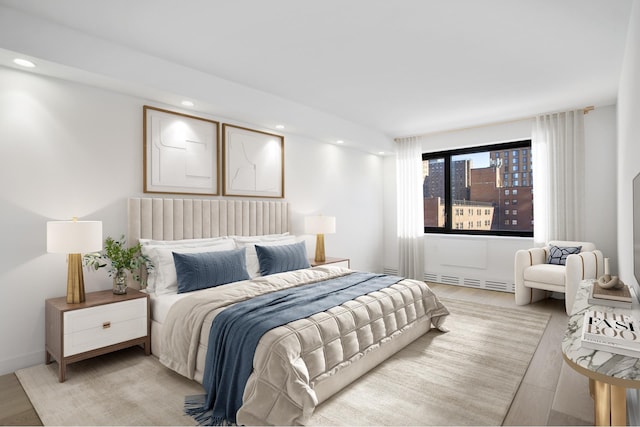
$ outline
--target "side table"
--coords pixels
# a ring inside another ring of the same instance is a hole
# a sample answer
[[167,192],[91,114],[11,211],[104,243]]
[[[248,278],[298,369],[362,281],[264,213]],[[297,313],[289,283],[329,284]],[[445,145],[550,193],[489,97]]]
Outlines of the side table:
[[46,332],[45,336],[46,364],[57,361],[59,365],[58,374],[60,383],[65,381],[66,365],[75,362],[136,345],[143,345],[146,355],[150,355],[150,316],[149,295],[129,288],[125,295],[116,295],[110,290],[87,293],[85,302],[74,304],[66,303],[66,297],[47,299],[45,303]]
[[581,344],[582,328],[584,313],[592,309],[602,311],[633,315],[636,319],[640,319],[640,309],[636,300],[631,310],[598,305],[592,305],[588,303],[588,297],[592,281],[582,281],[578,290],[562,343],[562,351],[565,362],[576,371],[589,378],[590,393],[594,401],[595,425],[626,425],[626,388],[640,388],[640,359],[611,353],[605,351],[583,348]]

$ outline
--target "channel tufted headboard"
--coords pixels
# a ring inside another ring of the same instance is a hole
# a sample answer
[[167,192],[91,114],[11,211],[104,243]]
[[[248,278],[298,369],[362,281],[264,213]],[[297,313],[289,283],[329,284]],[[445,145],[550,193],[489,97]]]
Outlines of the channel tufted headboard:
[[249,236],[289,232],[289,203],[285,201],[265,201],[186,199],[140,198],[130,198],[128,202],[128,241],[132,244],[136,244],[139,238],[149,238],[163,240],[172,240],[215,237],[232,235]]

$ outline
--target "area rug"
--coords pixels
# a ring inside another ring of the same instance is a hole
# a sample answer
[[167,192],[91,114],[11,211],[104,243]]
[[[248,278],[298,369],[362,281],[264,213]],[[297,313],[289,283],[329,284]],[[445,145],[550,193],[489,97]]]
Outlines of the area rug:
[[[550,315],[442,298],[451,313],[445,325],[450,331],[446,333],[431,331],[318,407],[309,424],[314,425],[501,425],[547,324]],[[153,357],[146,357],[140,349],[135,348],[68,365],[65,383],[57,382],[57,364],[35,366],[16,372],[44,425],[194,425],[193,419],[181,414],[184,396],[203,392],[201,386],[166,369]]]

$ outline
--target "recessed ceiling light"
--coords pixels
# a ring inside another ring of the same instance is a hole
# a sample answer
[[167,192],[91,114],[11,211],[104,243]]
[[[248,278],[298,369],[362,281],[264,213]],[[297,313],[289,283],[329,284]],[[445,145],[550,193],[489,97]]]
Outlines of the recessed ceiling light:
[[281,130],[285,128],[285,126],[280,124],[281,125],[276,125],[275,128],[279,130]]
[[36,64],[31,61],[25,59],[19,58],[17,58],[13,60],[14,63],[23,67],[32,68],[34,68]]
[[183,106],[192,107],[194,106],[194,103],[191,101],[186,100],[182,101],[182,103]]
[[342,144],[345,142],[342,140],[338,140],[337,139],[336,144]]
[[386,153],[384,151],[380,151],[379,150],[378,155],[383,155]]

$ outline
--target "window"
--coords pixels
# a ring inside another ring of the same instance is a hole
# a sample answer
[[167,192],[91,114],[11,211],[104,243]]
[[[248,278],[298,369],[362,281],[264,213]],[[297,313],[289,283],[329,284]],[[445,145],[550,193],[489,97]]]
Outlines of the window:
[[511,221],[511,224],[515,226],[516,225],[518,225],[518,221],[515,219]]
[[[423,167],[424,227],[425,233],[447,233],[496,235],[532,237],[534,228],[528,223],[533,219],[532,198],[526,197],[532,193],[532,187],[522,187],[527,183],[519,165],[529,164],[527,169],[531,171],[531,164],[524,154],[530,150],[531,140],[525,140],[509,143],[474,147],[434,153],[422,153]],[[514,226],[511,221],[512,217],[506,218],[505,213],[511,205],[516,203],[520,201],[518,218],[520,222]],[[517,191],[526,191],[519,195]]]
[[505,210],[505,215],[509,215],[510,214],[510,210],[508,209]]
[[517,215],[518,213],[517,209],[513,209],[512,211],[512,215]]

